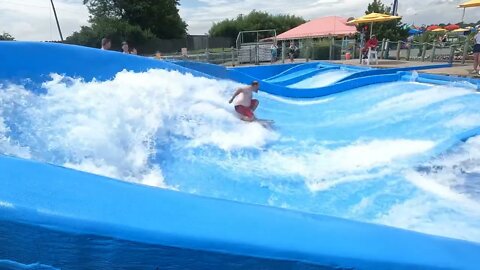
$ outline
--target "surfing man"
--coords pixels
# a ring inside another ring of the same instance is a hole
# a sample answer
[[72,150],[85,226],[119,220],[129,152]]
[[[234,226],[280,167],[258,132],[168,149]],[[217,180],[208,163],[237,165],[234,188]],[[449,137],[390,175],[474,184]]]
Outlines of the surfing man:
[[229,101],[231,104],[235,99],[235,108],[236,112],[242,115],[241,119],[245,121],[249,121],[250,122],[255,120],[256,118],[253,112],[255,111],[259,104],[259,102],[257,99],[253,99],[253,92],[258,92],[259,86],[258,81],[253,81],[250,86],[245,87],[237,89],[232,97]]

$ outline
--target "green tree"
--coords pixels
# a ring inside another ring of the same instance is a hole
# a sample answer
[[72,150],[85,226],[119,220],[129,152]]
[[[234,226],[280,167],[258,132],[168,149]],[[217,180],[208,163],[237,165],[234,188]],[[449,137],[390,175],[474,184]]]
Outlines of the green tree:
[[109,37],[112,41],[113,49],[119,49],[121,42],[126,40],[130,42],[133,47],[155,38],[155,35],[148,30],[144,30],[137,25],[132,25],[118,18],[97,18],[92,20],[92,26],[82,26],[80,32],[74,32],[71,36],[67,37],[66,42],[67,43],[99,48],[101,46],[100,42],[103,37]]
[[[400,20],[395,20],[381,23],[373,23],[373,32],[379,39],[383,39],[383,38],[395,41],[400,40],[405,40],[408,36],[408,30]],[[391,8],[382,3],[381,0],[373,0],[373,2],[368,5],[367,10],[364,14],[369,14],[373,12],[387,14],[391,13]],[[365,26],[365,24],[359,26],[360,28]],[[370,24],[367,25],[370,27]]]
[[178,7],[180,5],[179,0],[84,0],[84,4],[86,4],[91,15],[91,20],[95,20],[104,18],[117,19],[127,22],[133,26],[138,26],[142,29],[149,31],[159,38],[180,38],[186,35],[187,24],[180,18]]
[[245,16],[239,15],[234,19],[226,19],[220,22],[213,24],[209,31],[209,35],[216,37],[231,37],[232,39],[236,39],[239,32],[243,31],[269,29],[276,29],[277,34],[284,32],[306,22],[303,18],[291,15],[272,15],[266,12],[263,12],[254,10]]
[[14,37],[9,34],[10,33],[2,32],[4,33],[0,35],[0,41],[13,41],[15,40]]

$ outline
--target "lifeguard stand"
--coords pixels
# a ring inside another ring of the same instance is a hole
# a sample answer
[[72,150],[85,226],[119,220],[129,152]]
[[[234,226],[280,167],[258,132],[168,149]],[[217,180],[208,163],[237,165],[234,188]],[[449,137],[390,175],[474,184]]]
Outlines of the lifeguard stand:
[[236,42],[236,46],[238,54],[238,60],[239,64],[244,63],[250,63],[258,65],[261,62],[270,62],[272,58],[272,55],[270,50],[271,46],[276,40],[276,29],[267,29],[265,30],[243,31],[239,32]]

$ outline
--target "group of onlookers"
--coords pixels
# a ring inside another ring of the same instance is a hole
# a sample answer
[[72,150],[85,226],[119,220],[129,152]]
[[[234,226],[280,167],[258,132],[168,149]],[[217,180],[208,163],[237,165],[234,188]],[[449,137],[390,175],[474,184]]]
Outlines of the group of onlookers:
[[[123,43],[122,41],[121,51],[122,53],[129,54],[137,54],[137,50],[134,48],[132,48],[130,49],[128,42],[124,41]],[[101,49],[104,50],[110,50],[111,48],[111,40],[108,38],[103,38],[101,42]]]
[[[293,41],[291,41],[287,51],[288,55],[289,58],[291,62],[294,62],[295,55],[298,53],[298,48]],[[271,53],[271,63],[275,63],[277,61],[278,55],[278,47],[276,42],[273,42],[270,49]]]
[[[363,57],[367,57],[369,50],[375,50],[378,46],[378,41],[375,35],[372,35],[370,39],[366,42],[364,46],[361,50]],[[293,41],[291,41],[289,46],[287,49],[287,53],[290,60],[290,62],[294,62],[294,58],[298,53],[298,48]],[[278,47],[276,42],[273,42],[270,49],[271,53],[271,63],[275,63],[277,61],[278,55]]]
[[[478,31],[476,35],[473,38],[474,43],[473,52],[474,61],[473,65],[474,69],[473,68],[472,74],[478,75],[476,74],[479,74],[480,76],[480,72],[478,69],[480,62],[480,31]],[[480,27],[477,26],[477,29],[480,30]]]
[[376,50],[378,46],[378,40],[375,35],[372,35],[367,41],[364,46],[361,50],[363,57],[364,58],[368,58],[368,55],[369,51],[374,50]]

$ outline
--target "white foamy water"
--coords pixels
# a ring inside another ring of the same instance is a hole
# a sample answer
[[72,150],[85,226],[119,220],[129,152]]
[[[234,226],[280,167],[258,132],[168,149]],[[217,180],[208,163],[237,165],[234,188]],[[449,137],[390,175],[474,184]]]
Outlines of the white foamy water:
[[[425,89],[413,90],[409,90],[409,85],[404,83],[397,85],[399,83],[385,84],[379,87],[385,87],[389,85],[396,87],[404,88],[405,92],[401,94],[387,97],[365,108],[363,104],[358,104],[366,110],[359,112],[355,111],[348,115],[342,116],[341,119],[334,118],[321,124],[326,125],[330,125],[334,122],[342,121],[346,124],[354,123],[365,120],[373,122],[380,123],[389,118],[397,120],[410,117],[410,115],[418,111],[434,105],[454,99],[470,95],[474,96],[476,92],[470,89],[461,88],[457,87],[440,85],[436,86],[433,85]],[[432,111],[432,113],[436,113],[440,112],[444,113],[460,111],[466,106],[454,103],[441,106],[437,111]],[[460,116],[458,120],[446,120],[451,122],[444,125],[456,126],[457,124],[466,126],[471,124],[461,123],[460,122],[464,116]],[[470,121],[474,126],[476,122]],[[368,105],[368,100],[364,100]],[[409,83],[413,85],[418,83]]]
[[399,112],[410,111],[423,108],[430,105],[453,98],[472,94],[472,90],[445,86],[434,86],[429,89],[418,91],[409,92],[407,91],[403,94],[388,99],[377,104],[369,110],[366,114],[369,115],[377,114],[386,111],[390,111]]
[[11,133],[11,128],[6,125],[4,117],[5,117],[3,112],[9,111],[10,117],[13,117],[16,112],[17,104],[27,104],[30,102],[25,98],[30,96],[28,92],[20,86],[12,86],[6,88],[5,92],[0,92],[0,153],[8,155],[18,156],[24,158],[31,158],[31,157],[28,145],[22,146],[17,142],[13,140],[9,137],[9,133]]
[[304,148],[296,149],[287,147],[282,149],[270,149],[264,152],[253,162],[249,156],[223,161],[213,161],[219,163],[233,171],[247,171],[254,175],[266,177],[273,176],[289,177],[305,183],[310,192],[325,191],[338,185],[356,181],[371,180],[385,175],[406,165],[401,161],[429,150],[436,144],[431,141],[400,140],[388,140],[358,141],[347,146],[334,149],[330,149],[317,145],[308,145]]
[[418,195],[406,201],[396,204],[386,213],[378,216],[373,222],[430,234],[438,235],[471,241],[480,242],[480,231],[477,227],[480,226],[480,214],[478,210],[470,211],[471,207],[467,209],[460,204],[447,200],[439,200],[438,198],[426,195]]
[[260,95],[272,100],[278,101],[282,103],[295,105],[302,106],[307,106],[328,103],[336,99],[333,97],[322,98],[302,99],[286,98],[278,96],[277,96],[263,92],[261,92]]
[[288,87],[293,88],[300,88],[304,89],[311,88],[316,88],[325,86],[330,85],[352,74],[352,72],[344,70],[332,70],[330,71],[326,71],[294,84],[289,85]]
[[[257,148],[276,138],[276,134],[255,123],[247,124],[239,121],[228,99],[238,85],[231,82],[200,78],[162,70],[151,70],[144,73],[121,72],[111,81],[86,83],[78,79],[65,78],[59,75],[52,75],[52,80],[43,84],[46,94],[36,95],[26,90],[21,86],[11,85],[0,91],[0,153],[44,161],[115,178],[157,186],[165,186],[161,168],[149,161],[157,154],[156,142],[164,140],[168,143],[168,136],[181,136],[192,146],[210,145],[226,150],[248,147]],[[12,131],[7,125],[7,120],[17,131]],[[243,140],[247,136],[251,139]]]

